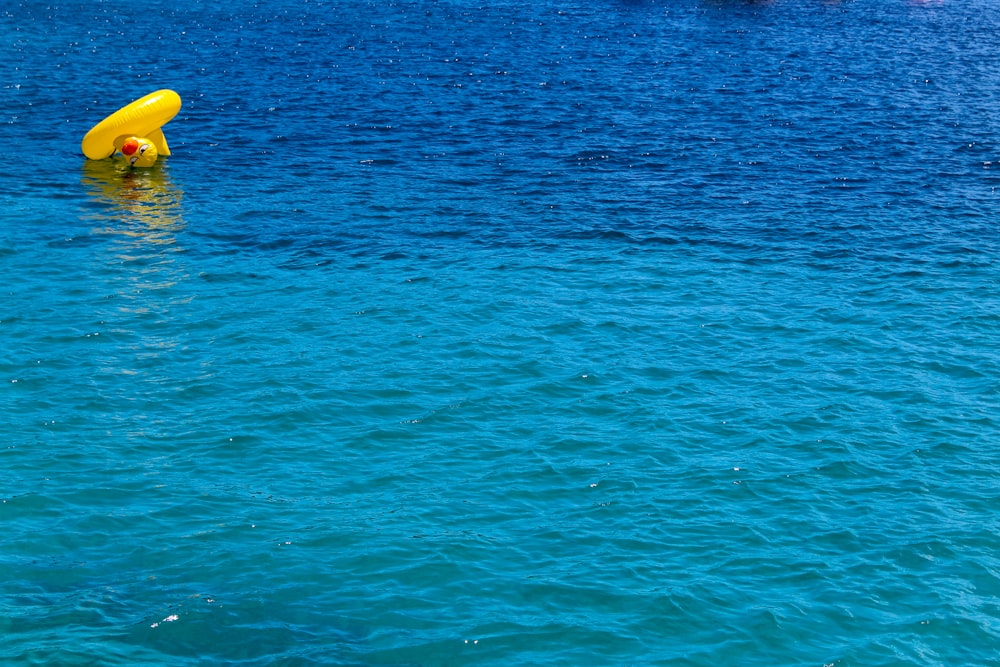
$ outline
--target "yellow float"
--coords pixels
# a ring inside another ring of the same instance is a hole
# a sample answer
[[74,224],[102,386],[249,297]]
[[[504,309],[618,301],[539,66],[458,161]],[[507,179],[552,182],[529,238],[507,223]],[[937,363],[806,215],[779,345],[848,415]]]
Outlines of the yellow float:
[[81,144],[82,152],[90,159],[105,159],[121,151],[132,166],[151,166],[159,155],[171,155],[161,127],[169,122],[180,110],[181,100],[177,93],[166,88],[149,94],[121,108],[93,127],[84,137]]

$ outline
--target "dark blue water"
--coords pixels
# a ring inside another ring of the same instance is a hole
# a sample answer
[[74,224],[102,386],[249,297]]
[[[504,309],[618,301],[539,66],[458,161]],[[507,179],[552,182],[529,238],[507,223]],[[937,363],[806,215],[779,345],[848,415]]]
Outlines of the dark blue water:
[[[1000,666],[1000,422],[1000,236],[999,3],[811,0],[465,4],[450,2],[16,2],[0,7],[0,502],[0,663],[7,665],[653,665]],[[165,130],[173,154],[146,171],[82,157],[79,140],[97,121],[128,102],[161,87],[177,90],[185,105]]]

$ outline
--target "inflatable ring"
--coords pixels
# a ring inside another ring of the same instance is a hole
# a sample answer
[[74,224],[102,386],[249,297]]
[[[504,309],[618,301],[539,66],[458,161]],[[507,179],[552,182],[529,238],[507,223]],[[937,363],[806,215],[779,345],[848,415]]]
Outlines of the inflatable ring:
[[111,156],[121,147],[115,145],[130,135],[148,138],[154,145],[159,155],[170,155],[169,150],[161,128],[179,112],[181,105],[181,100],[178,94],[172,90],[162,89],[149,94],[123,107],[106,118],[92,128],[84,137],[81,144],[82,151],[89,159],[103,159]]

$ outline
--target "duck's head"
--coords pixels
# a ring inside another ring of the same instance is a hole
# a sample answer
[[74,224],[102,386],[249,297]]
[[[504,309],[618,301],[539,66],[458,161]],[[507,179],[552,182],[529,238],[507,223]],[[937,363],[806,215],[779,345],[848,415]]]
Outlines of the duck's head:
[[125,139],[120,149],[123,155],[131,166],[136,167],[149,167],[154,165],[158,157],[158,153],[154,144],[148,139],[141,137],[130,136]]

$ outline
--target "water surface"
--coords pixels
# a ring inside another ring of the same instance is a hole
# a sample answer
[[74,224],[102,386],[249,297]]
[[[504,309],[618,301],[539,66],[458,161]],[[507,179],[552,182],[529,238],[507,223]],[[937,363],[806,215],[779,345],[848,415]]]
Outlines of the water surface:
[[[1000,358],[997,215],[1000,178],[1000,67],[995,46],[1000,10],[996,2],[724,1],[559,3],[345,2],[41,3],[26,0],[0,10],[3,104],[0,114],[0,524],[0,657],[5,664],[338,665],[1000,665],[1000,527],[996,511]],[[185,106],[165,130],[173,153],[148,171],[82,158],[78,142],[94,122],[157,88],[177,89]]]

